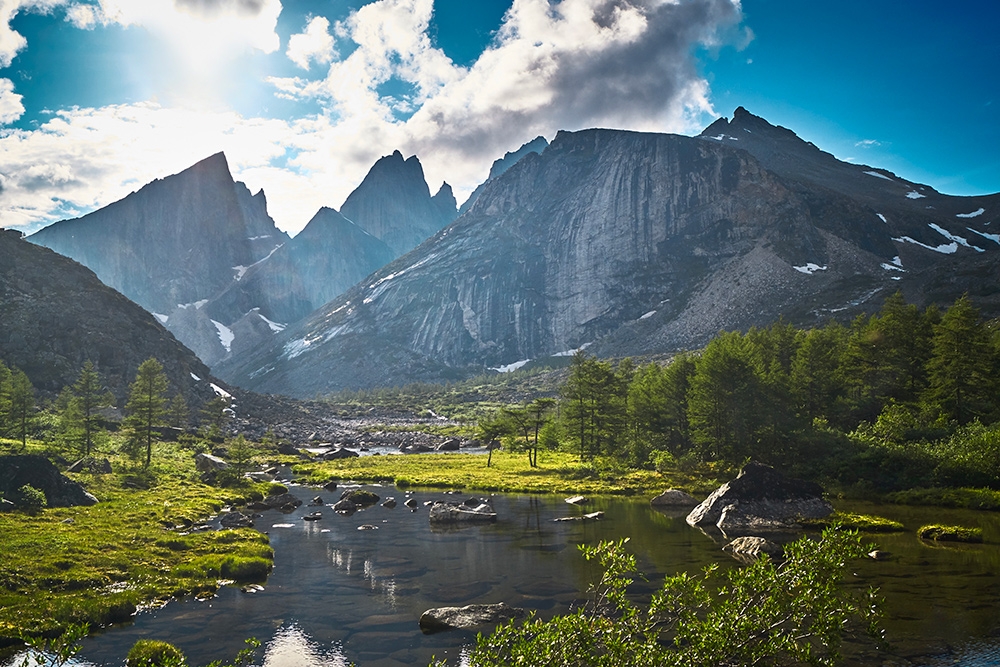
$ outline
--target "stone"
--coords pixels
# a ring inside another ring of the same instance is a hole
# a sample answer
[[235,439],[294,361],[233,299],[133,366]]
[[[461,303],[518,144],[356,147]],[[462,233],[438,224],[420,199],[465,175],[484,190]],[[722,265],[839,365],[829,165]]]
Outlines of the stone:
[[460,524],[496,522],[497,516],[489,499],[470,499],[460,504],[438,501],[431,505],[429,512],[429,523],[434,524]]
[[359,526],[358,526],[357,530],[362,531],[378,530],[378,527],[374,525],[370,524],[363,524]]
[[311,500],[310,504],[313,505],[322,505],[325,503],[324,502],[321,496],[316,496]]
[[336,460],[350,458],[355,458],[361,456],[358,452],[338,446],[332,449],[321,456],[322,460]]
[[85,490],[83,486],[60,473],[53,463],[43,456],[31,454],[0,456],[0,496],[11,497],[24,485],[29,485],[43,492],[46,498],[48,507],[90,506],[97,503],[98,499]]
[[224,528],[242,528],[251,527],[254,525],[251,517],[239,511],[233,511],[223,514],[220,520],[220,526]]
[[290,444],[283,443],[278,446],[277,450],[279,454],[292,456],[300,454],[300,450],[296,447]]
[[323,518],[322,512],[316,511],[301,517],[306,521],[317,521]]
[[94,457],[84,457],[71,465],[67,468],[67,472],[73,473],[88,472],[94,474],[110,474],[112,471],[111,462],[106,458],[98,459]]
[[461,446],[461,441],[457,438],[449,438],[443,442],[438,445],[435,449],[437,451],[459,451]]
[[652,506],[678,508],[692,508],[698,505],[699,501],[689,494],[681,490],[671,488],[666,490],[649,501]]
[[886,551],[875,549],[867,554],[867,557],[878,561],[891,559],[891,553]]
[[418,508],[419,504],[417,500],[413,498],[410,498],[404,501],[404,505],[409,508],[414,510]]
[[504,602],[493,604],[475,604],[462,607],[443,607],[429,609],[422,614],[419,621],[420,629],[426,634],[439,631],[453,629],[471,629],[479,626],[504,622],[525,617],[528,613],[524,609],[509,606]]
[[338,487],[337,481],[332,480],[324,484],[322,488],[325,490],[330,491],[336,490]]
[[588,503],[589,501],[587,498],[581,495],[570,497],[565,499],[566,503],[574,505],[583,505]]
[[762,529],[775,530],[796,528],[798,520],[804,518],[824,518],[833,513],[833,507],[821,498],[822,490],[816,483],[785,477],[769,466],[756,462],[749,462],[740,472],[736,478],[722,485],[688,514],[686,520],[689,525],[696,526],[716,525],[728,536]]
[[559,522],[586,521],[600,520],[604,518],[604,512],[600,511],[590,513],[579,516],[557,518],[552,521]]
[[779,544],[758,536],[743,536],[735,539],[722,548],[739,561],[748,563],[756,560],[766,555],[773,560],[782,559],[784,554],[783,549]]
[[197,453],[195,457],[196,468],[199,472],[206,473],[216,472],[228,468],[229,464],[221,458],[214,455],[203,453]]
[[287,493],[266,496],[261,503],[266,506],[267,509],[280,509],[288,506],[297,507],[301,505],[302,501]]
[[333,505],[334,511],[346,515],[350,515],[357,511],[358,507],[356,504],[349,499],[343,498]]
[[390,497],[381,503],[381,506],[391,509],[396,507],[397,503],[395,499]]
[[359,507],[368,507],[375,504],[380,500],[380,496],[373,492],[363,489],[352,489],[344,492],[341,496],[341,500],[347,499]]

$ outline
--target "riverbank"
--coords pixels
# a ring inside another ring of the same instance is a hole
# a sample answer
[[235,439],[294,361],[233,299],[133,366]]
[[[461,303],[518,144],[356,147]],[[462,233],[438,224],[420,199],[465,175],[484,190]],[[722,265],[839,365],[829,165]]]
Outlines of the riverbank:
[[263,580],[271,568],[273,554],[267,536],[253,529],[219,531],[199,529],[199,524],[218,514],[224,508],[262,495],[266,485],[250,485],[232,490],[199,483],[191,452],[169,444],[161,444],[149,473],[129,468],[125,460],[114,460],[116,474],[68,473],[101,501],[90,507],[46,508],[34,514],[20,512],[0,513],[0,534],[4,543],[0,560],[0,643],[13,643],[20,634],[56,634],[68,623],[88,623],[94,628],[128,620],[135,612],[183,595],[211,595],[223,580]]

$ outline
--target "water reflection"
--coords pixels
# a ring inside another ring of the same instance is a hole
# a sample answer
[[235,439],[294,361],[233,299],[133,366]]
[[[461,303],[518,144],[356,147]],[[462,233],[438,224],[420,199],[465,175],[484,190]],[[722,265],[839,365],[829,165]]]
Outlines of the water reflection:
[[[556,496],[493,496],[499,519],[495,524],[432,532],[423,502],[445,498],[440,492],[408,492],[419,504],[418,510],[373,506],[345,518],[322,506],[323,519],[305,522],[302,517],[318,508],[304,506],[291,514],[267,510],[257,524],[268,532],[276,555],[275,566],[262,591],[250,595],[225,586],[213,600],[176,602],[138,616],[134,623],[85,640],[82,665],[120,665],[132,644],[140,638],[161,639],[178,645],[195,665],[234,658],[248,636],[263,642],[262,666],[307,667],[354,663],[362,667],[426,666],[433,655],[459,665],[477,633],[460,631],[422,635],[417,622],[421,613],[430,607],[502,602],[536,611],[545,618],[578,605],[598,566],[581,558],[576,545],[630,537],[629,548],[650,580],[635,591],[646,596],[667,576],[681,571],[696,573],[711,562],[729,568],[735,564],[712,539],[686,525],[683,513],[660,512],[641,501],[596,497],[584,508],[569,506]],[[850,580],[860,588],[879,586],[885,599],[891,656],[905,656],[910,664],[944,665],[914,656],[934,656],[974,638],[993,637],[1000,627],[1000,514],[854,504],[839,507],[847,511],[880,514],[904,522],[909,532],[871,537],[892,559],[858,563]],[[986,544],[946,548],[919,542],[912,531],[931,521],[983,527]],[[949,658],[948,665],[996,665],[996,640]],[[594,522],[554,522],[558,518],[603,510],[606,520]],[[888,654],[874,654],[862,647],[853,664],[881,664]],[[316,490],[292,487],[292,492],[308,501]],[[362,525],[376,526],[379,530],[357,530]]]

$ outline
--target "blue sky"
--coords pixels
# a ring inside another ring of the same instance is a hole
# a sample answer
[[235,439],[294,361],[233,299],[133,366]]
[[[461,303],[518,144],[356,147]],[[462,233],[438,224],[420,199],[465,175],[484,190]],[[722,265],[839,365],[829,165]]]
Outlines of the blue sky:
[[680,0],[334,0],[0,0],[0,225],[32,231],[54,220],[79,215],[119,199],[152,179],[174,173],[219,150],[225,150],[235,177],[267,193],[271,213],[281,228],[296,233],[321,205],[338,208],[377,158],[397,150],[419,156],[433,191],[447,180],[461,201],[486,175],[492,160],[536,136],[596,126],[692,134],[741,105],[844,159],[878,166],[952,194],[1000,192],[1000,39],[1000,3],[985,0],[945,3],[920,1]]

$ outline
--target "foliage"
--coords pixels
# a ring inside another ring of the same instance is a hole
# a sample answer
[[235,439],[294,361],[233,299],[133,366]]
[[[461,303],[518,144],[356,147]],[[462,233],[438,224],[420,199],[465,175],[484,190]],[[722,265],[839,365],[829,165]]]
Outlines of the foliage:
[[17,508],[22,510],[30,514],[36,514],[47,505],[47,500],[44,492],[30,485],[26,484],[17,489],[11,500]]
[[126,667],[172,667],[185,664],[186,660],[182,650],[167,642],[149,639],[141,639],[136,641],[129,651],[125,661]]
[[111,392],[103,389],[99,376],[92,362],[88,360],[84,364],[77,380],[65,390],[65,395],[61,418],[63,430],[66,438],[78,447],[82,456],[90,456],[101,429],[100,409],[114,405],[114,397]]
[[917,532],[917,536],[922,539],[938,541],[949,541],[973,543],[983,543],[983,532],[981,528],[974,528],[935,524],[922,526]]
[[81,650],[82,646],[79,642],[86,636],[89,628],[86,623],[71,623],[64,628],[58,636],[51,638],[22,632],[19,637],[29,647],[29,656],[22,661],[19,667],[29,667],[33,664],[37,667],[61,667],[71,661]]
[[908,505],[925,505],[989,511],[1000,511],[1000,492],[988,489],[950,488],[914,488],[887,494],[886,500],[894,503]]
[[35,410],[35,390],[26,374],[18,368],[9,369],[0,361],[0,430],[7,433],[20,440],[22,450],[27,445],[27,437],[36,419]]
[[130,388],[130,395],[125,409],[127,414],[124,424],[129,434],[128,451],[137,457],[144,447],[146,469],[150,466],[155,429],[164,425],[167,413],[165,396],[168,386],[168,382],[162,366],[155,358],[149,358],[139,366],[136,377]]
[[626,591],[637,576],[635,558],[624,551],[625,540],[580,547],[588,560],[598,560],[604,573],[592,588],[589,605],[546,622],[533,616],[521,624],[514,622],[499,626],[490,636],[480,635],[468,663],[474,667],[525,664],[536,666],[601,665],[612,667],[640,665],[672,666],[782,664],[789,661],[819,665],[836,664],[843,633],[862,628],[872,636],[879,637],[875,591],[859,596],[842,584],[848,562],[862,557],[870,548],[862,544],[855,533],[840,529],[826,529],[819,541],[803,538],[786,546],[786,559],[778,565],[765,558],[743,569],[735,568],[723,573],[713,564],[700,577],[682,573],[668,578],[646,607],[633,603]]
[[825,519],[803,519],[798,523],[808,528],[825,528],[836,525],[846,529],[855,530],[862,532],[898,532],[906,529],[902,523],[882,517],[871,515],[866,515],[837,511]]
[[237,486],[245,481],[244,475],[253,468],[259,449],[253,442],[248,441],[242,434],[227,442],[227,461],[230,466],[217,472],[217,481],[224,486]]

